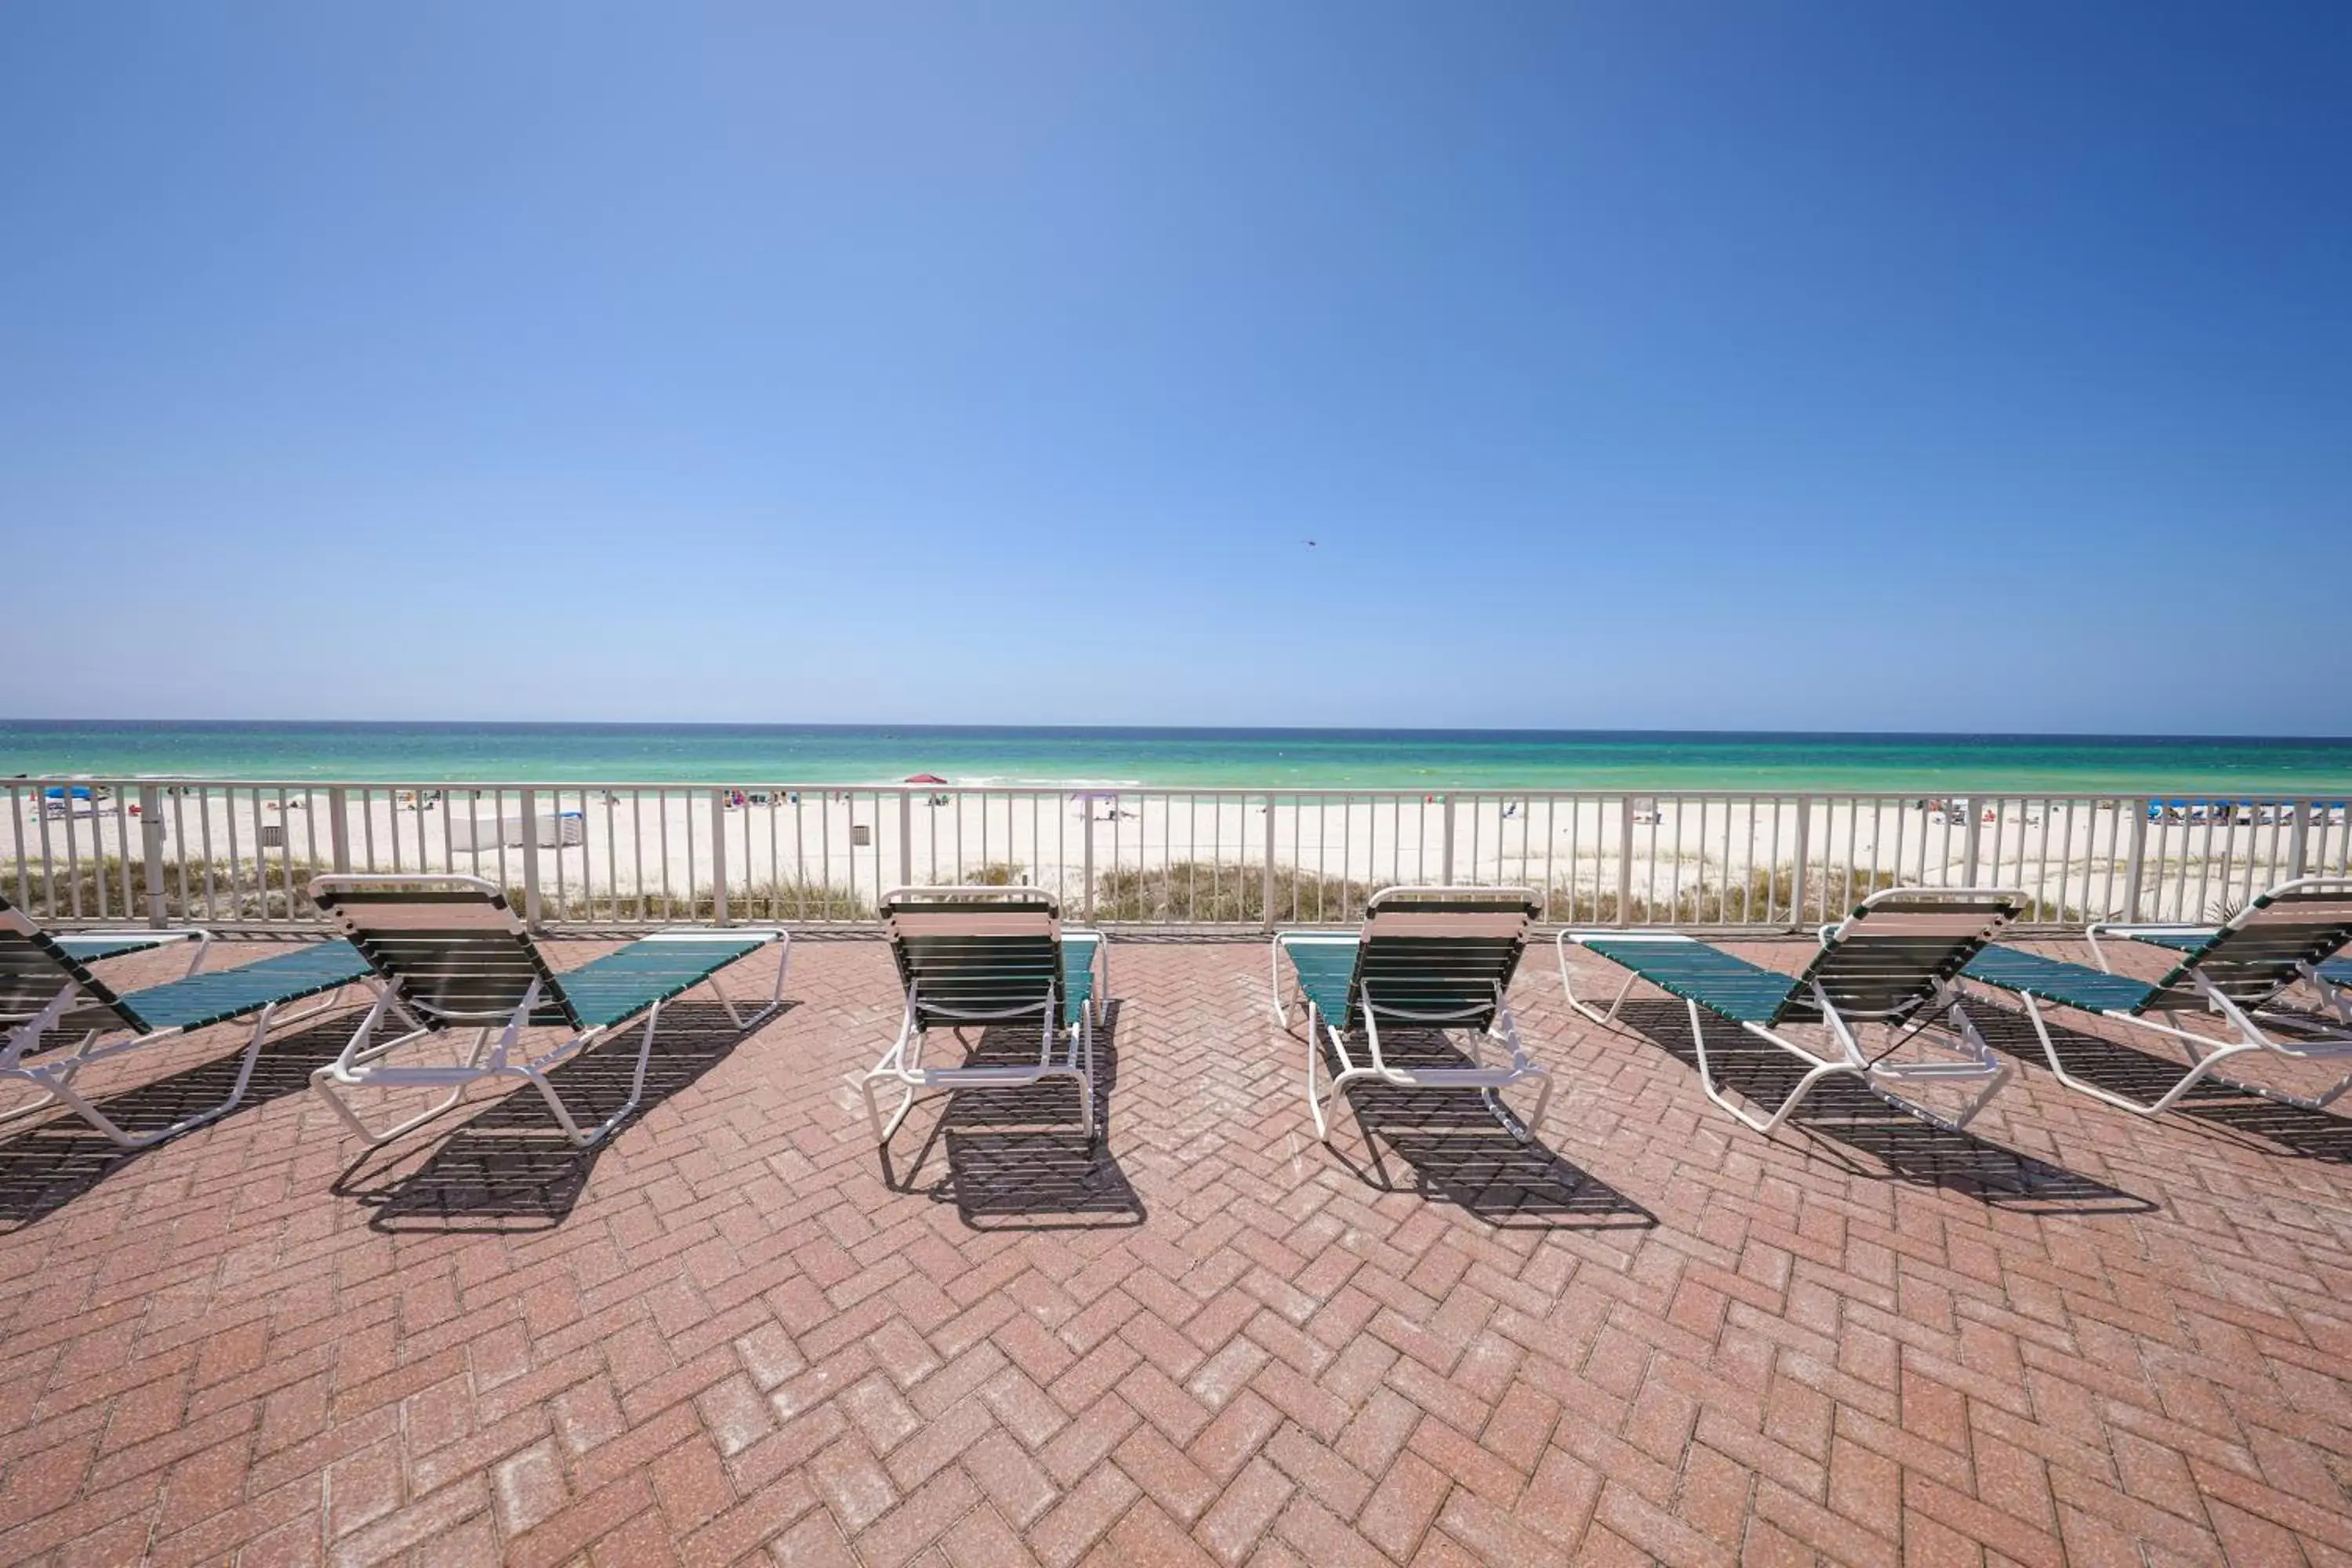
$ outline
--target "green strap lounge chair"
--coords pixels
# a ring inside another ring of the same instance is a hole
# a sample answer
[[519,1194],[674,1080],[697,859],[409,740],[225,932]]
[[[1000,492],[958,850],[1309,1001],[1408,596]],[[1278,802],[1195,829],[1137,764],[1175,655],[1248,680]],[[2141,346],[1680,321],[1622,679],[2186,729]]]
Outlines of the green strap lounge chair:
[[[1291,1026],[1279,970],[1286,957],[1305,1011],[1307,1047],[1306,1089],[1318,1139],[1330,1143],[1333,1126],[1325,1108],[1351,1082],[1372,1079],[1397,1088],[1475,1089],[1504,1126],[1522,1143],[1534,1138],[1550,1098],[1552,1077],[1527,1052],[1507,997],[1541,902],[1522,888],[1398,887],[1373,895],[1360,931],[1289,931],[1275,934],[1269,954],[1273,1009],[1286,1030]],[[1435,1067],[1399,1063],[1387,1056],[1380,1035],[1382,1026],[1472,1031],[1469,1065]],[[1501,1099],[1503,1090],[1531,1079],[1538,1085],[1533,1111],[1523,1120]],[[1326,1040],[1339,1065],[1327,1090],[1318,1087],[1318,1064]],[[1368,1059],[1359,1062],[1349,1043],[1360,1034]]]
[[[1088,1140],[1098,1132],[1094,1100],[1094,1034],[1108,993],[1108,945],[1100,932],[1063,928],[1055,897],[1041,889],[996,885],[896,889],[883,896],[880,911],[904,994],[902,1024],[895,1042],[861,1081],[877,1145],[887,1146],[920,1094],[967,1087],[1016,1087],[1052,1079],[1069,1079],[1077,1088],[1082,1126]],[[922,1063],[928,1034],[933,1027],[964,1028],[1034,1021],[1040,1035],[1035,1060],[929,1068]],[[899,1106],[885,1119],[876,1086],[893,1082],[902,1089]]]
[[[738,1029],[750,1029],[778,1009],[789,956],[786,945],[767,1005],[747,1016],[718,982],[725,968],[766,945],[789,943],[783,931],[754,928],[684,928],[655,933],[573,969],[556,973],[494,883],[468,876],[336,874],[313,879],[310,895],[337,923],[382,983],[381,999],[336,1059],[312,1074],[312,1085],[350,1128],[374,1145],[391,1141],[451,1109],[472,1084],[488,1079],[519,1078],[539,1091],[566,1141],[584,1149],[614,1131],[639,1105],[663,1005],[698,985],[709,989]],[[557,1094],[546,1073],[642,1016],[631,1093],[621,1107],[603,1121],[583,1127]],[[361,1088],[448,1088],[439,1103],[383,1131],[373,1130],[355,1114],[340,1091]],[[390,1061],[389,1055],[415,1042],[471,1031],[471,1043],[454,1047],[450,1066]],[[384,1011],[397,1005],[416,1026],[395,1038],[371,1044]],[[528,1026],[562,1031],[561,1042],[533,1055],[520,1038]]]
[[[369,980],[368,965],[347,942],[314,944],[232,969],[199,973],[211,939],[203,931],[109,932],[55,937],[0,899],[0,1027],[7,1031],[0,1050],[0,1076],[27,1082],[43,1091],[37,1100],[0,1115],[0,1121],[14,1121],[61,1104],[119,1147],[143,1148],[224,1115],[242,1101],[260,1051],[271,1030],[304,1022],[342,1006],[344,987]],[[82,1094],[75,1080],[91,1064],[212,1026],[249,1016],[254,1020],[232,1089],[222,1102],[145,1132],[129,1132]],[[171,943],[190,943],[192,959],[182,979],[118,994],[86,965]],[[326,993],[326,1002],[294,1013],[280,1012],[288,1005]]]
[[[1560,975],[1571,1005],[1603,1026],[1614,1026],[1619,1010],[1636,980],[1646,981],[1685,1001],[1704,1089],[1710,1100],[1755,1131],[1770,1136],[1822,1081],[1848,1077],[1902,1110],[1935,1124],[1963,1130],[2009,1079],[2013,1068],[1994,1054],[1966,1013],[1957,976],[2022,909],[2021,895],[2002,889],[1890,889],[1866,898],[1842,921],[1822,928],[1819,949],[1797,976],[1770,970],[1677,932],[1562,931],[1558,940]],[[1735,1103],[1716,1083],[1701,1018],[1702,1008],[1787,1052],[1804,1065],[1802,1076],[1778,1107],[1763,1115]],[[1605,1012],[1577,995],[1566,956],[1571,943],[1625,967],[1629,976]],[[1946,1117],[1897,1092],[1898,1088],[1930,1082],[1982,1085],[1955,1117]],[[1895,1047],[1941,1017],[1947,1026],[1936,1032],[1948,1057],[1889,1060]],[[1864,1053],[1857,1026],[1881,1026],[1887,1039],[1876,1056]],[[1827,1031],[1829,1049],[1817,1050],[1790,1034],[1798,1026]]]
[[[2097,921],[2087,926],[2084,936],[2097,967],[2112,972],[2113,966],[2101,944],[2101,937],[2117,937],[2185,954],[2197,952],[2220,933],[2218,925],[2145,924]],[[2347,1024],[2352,1026],[2352,958],[2338,957],[2312,963],[2303,977],[2313,986],[2322,1005]]]
[[[2330,962],[2352,939],[2352,877],[2302,878],[2271,889],[2228,922],[2198,933],[2174,929],[2161,943],[2181,955],[2160,979],[2151,982],[2005,947],[1989,948],[1964,970],[1965,979],[2019,996],[2032,1021],[2052,1072],[2066,1086],[2139,1115],[2158,1115],[2209,1078],[2235,1090],[2307,1109],[2324,1108],[2352,1089],[2352,1073],[2318,1096],[2298,1096],[2217,1076],[2215,1068],[2232,1058],[2260,1051],[2296,1061],[2352,1057],[2352,1008]],[[2077,1078],[2065,1068],[2044,1016],[2044,1005],[2067,1007],[2178,1043],[2190,1058],[2185,1075],[2154,1100],[2141,1101]],[[2336,1015],[2336,1028],[2298,1028],[2282,1037],[2273,1005],[2283,992],[2302,981],[2315,984]],[[2224,1040],[2186,1029],[2172,1019],[2182,1015],[2217,1015],[2235,1037]],[[2136,934],[2135,928],[2102,927],[2115,934]]]

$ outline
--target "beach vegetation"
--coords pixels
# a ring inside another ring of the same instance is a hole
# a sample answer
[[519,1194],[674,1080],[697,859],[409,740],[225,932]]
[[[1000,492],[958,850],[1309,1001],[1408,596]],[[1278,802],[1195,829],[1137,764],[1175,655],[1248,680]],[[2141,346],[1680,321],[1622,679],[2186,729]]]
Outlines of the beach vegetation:
[[[310,879],[333,869],[329,863],[270,856],[258,859],[167,858],[161,869],[162,912],[167,921],[227,926],[322,918],[306,892]],[[148,919],[152,910],[145,862],[110,856],[50,863],[0,863],[0,895],[55,921]],[[715,900],[707,887],[692,894],[543,885],[538,907],[542,922],[631,924],[705,921],[716,919]],[[731,921],[862,921],[876,916],[872,900],[852,889],[793,877],[730,883],[728,914]],[[516,880],[504,887],[505,898],[518,912],[528,908],[525,889]]]
[[[1093,919],[1107,921],[1171,925],[1265,923],[1267,919],[1267,879],[1263,863],[1177,860],[1163,866],[1116,868],[1097,875]],[[1347,923],[1360,920],[1370,896],[1385,884],[1276,866],[1272,879],[1272,920],[1277,923]]]
[[163,915],[167,921],[228,923],[319,917],[305,890],[310,879],[331,868],[328,865],[271,854],[258,858],[170,858],[161,865],[161,888],[150,889],[145,861],[109,856],[0,865],[0,895],[56,920],[143,920],[152,913],[151,893],[161,892]]

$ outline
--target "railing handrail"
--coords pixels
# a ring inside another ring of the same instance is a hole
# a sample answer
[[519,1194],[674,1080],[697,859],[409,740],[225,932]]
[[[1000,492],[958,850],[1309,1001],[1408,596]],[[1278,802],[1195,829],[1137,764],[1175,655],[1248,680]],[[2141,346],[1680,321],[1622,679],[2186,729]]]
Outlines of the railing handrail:
[[1156,785],[1084,781],[971,784],[694,781],[216,778],[80,773],[0,778],[0,893],[51,923],[163,920],[289,928],[310,922],[303,879],[312,870],[463,869],[499,879],[536,923],[600,928],[686,919],[836,923],[863,918],[882,886],[988,876],[1048,884],[1096,922],[1167,930],[1250,929],[1358,916],[1372,888],[1402,882],[1520,882],[1543,891],[1547,921],[1762,931],[1803,929],[1879,887],[1984,881],[2025,892],[2031,925],[2053,929],[2091,918],[2203,919],[2292,874],[2352,869],[2352,791],[2054,791],[1970,784],[1848,790],[1787,787]]
[[1511,800],[1533,797],[1642,798],[1738,801],[1811,797],[1889,803],[1934,799],[2272,805],[2324,803],[2352,805],[2352,784],[2284,792],[2207,791],[2177,787],[2058,791],[1962,783],[1916,788],[1855,788],[1801,782],[1768,788],[1691,788],[1641,784],[1505,785],[1423,787],[1387,785],[1192,785],[1179,784],[1103,784],[1034,783],[940,784],[809,782],[733,776],[688,780],[492,780],[310,778],[227,778],[195,775],[77,773],[0,775],[0,787],[208,788],[246,791],[407,790],[447,793],[757,790],[769,793],[982,794],[1107,797],[1123,795],[1244,798],[1420,797],[1433,806],[1449,795],[1457,800]]

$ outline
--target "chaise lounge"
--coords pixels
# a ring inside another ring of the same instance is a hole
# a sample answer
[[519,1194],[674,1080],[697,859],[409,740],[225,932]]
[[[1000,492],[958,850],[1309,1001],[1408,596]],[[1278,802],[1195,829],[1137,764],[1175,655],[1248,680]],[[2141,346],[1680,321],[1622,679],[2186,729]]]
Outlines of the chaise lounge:
[[[1306,1088],[1318,1138],[1328,1144],[1332,1133],[1325,1105],[1352,1082],[1372,1079],[1401,1089],[1475,1089],[1518,1142],[1530,1142],[1549,1103],[1552,1079],[1526,1049],[1507,997],[1540,903],[1534,892],[1519,888],[1397,887],[1372,895],[1360,931],[1287,931],[1274,935],[1269,958],[1273,1009],[1286,1030],[1290,1027],[1278,966],[1287,957],[1307,1023]],[[1389,1058],[1380,1036],[1382,1023],[1418,1028],[1472,1031],[1470,1066],[1407,1065]],[[1539,1085],[1533,1112],[1523,1121],[1501,1100],[1503,1090],[1531,1079]],[[1339,1065],[1327,1092],[1318,1087],[1318,1063],[1326,1040]],[[1369,1059],[1359,1063],[1348,1041],[1360,1032]],[[1508,1059],[1487,1060],[1489,1044],[1499,1047]]]
[[[900,888],[883,895],[880,912],[905,995],[901,1026],[892,1046],[860,1081],[877,1144],[886,1147],[922,1093],[960,1088],[1015,1087],[1065,1078],[1076,1085],[1082,1128],[1089,1140],[1098,1131],[1094,1098],[1094,1034],[1108,988],[1107,944],[1099,932],[1064,928],[1056,898],[1043,889],[1013,886]],[[929,1068],[922,1060],[929,1031],[1034,1022],[1039,1047],[1035,1059]],[[901,1088],[901,1103],[886,1120],[876,1089],[886,1082]]]
[[[211,939],[202,931],[104,932],[54,937],[0,898],[0,1024],[7,1032],[0,1051],[0,1076],[31,1083],[44,1092],[35,1101],[0,1114],[0,1122],[18,1120],[60,1103],[120,1148],[144,1148],[225,1115],[244,1099],[259,1051],[271,1030],[308,1021],[341,1006],[344,987],[369,981],[369,965],[347,942],[315,944],[231,969],[200,973]],[[254,1022],[230,1092],[225,1100],[154,1130],[132,1134],[99,1109],[75,1084],[79,1074],[95,1062],[248,1016]],[[192,944],[192,958],[182,979],[119,994],[91,973],[87,964],[183,942]],[[282,1015],[284,1005],[329,992],[328,1000],[314,1007]]]
[[[2097,921],[2087,927],[2084,935],[2097,967],[2113,973],[2114,967],[2101,943],[2101,937],[2117,937],[2185,954],[2196,952],[2219,934],[2219,926],[2176,924],[2139,924]],[[2311,963],[2304,976],[2312,985],[2321,1005],[2352,1025],[2352,958],[2336,957]],[[2263,896],[2273,896],[2292,883]]]
[[[2215,1068],[2233,1058],[2262,1051],[2288,1060],[2322,1060],[2352,1056],[2352,1001],[2328,963],[2352,940],[2352,879],[2338,876],[2301,878],[2271,889],[2219,928],[2168,931],[2158,942],[2182,955],[2154,983],[2006,947],[1990,947],[1966,966],[1964,978],[2020,997],[2053,1072],[2065,1086],[2138,1115],[2154,1115],[2170,1108],[2200,1081],[2211,1079],[2233,1089],[2305,1109],[2325,1108],[2352,1088],[2351,1073],[2317,1096],[2302,1096],[2216,1077]],[[2065,1066],[2043,1015],[2044,1005],[2066,1007],[2179,1044],[2190,1058],[2185,1074],[2152,1101],[2138,1100],[2074,1076]],[[2282,1027],[2276,999],[2301,981],[2315,984],[2335,1014],[2336,1027]],[[2235,1037],[2224,1040],[2183,1028],[2176,1017],[2216,1015]],[[2103,926],[2093,929],[2136,936],[2143,928]]]
[[[1825,1079],[1849,1078],[1907,1113],[1955,1130],[1964,1129],[2008,1080],[2013,1068],[1995,1056],[1967,1014],[1957,982],[1959,973],[2021,911],[2021,896],[2002,889],[1889,889],[1868,897],[1842,921],[1822,929],[1819,949],[1798,975],[1773,971],[1680,933],[1633,931],[1561,931],[1557,943],[1561,978],[1571,1005],[1611,1028],[1635,981],[1646,981],[1685,1002],[1703,1088],[1709,1099],[1750,1128],[1769,1137]],[[1761,1116],[1735,1103],[1717,1085],[1700,1014],[1702,1009],[1785,1051],[1803,1065],[1804,1072],[1778,1107]],[[1571,943],[1627,969],[1627,980],[1605,1012],[1577,995],[1567,957]],[[1956,1116],[1947,1118],[1895,1090],[1924,1082],[1982,1085]],[[1927,1029],[1940,1015],[1948,1026],[1938,1033],[1948,1057],[1892,1061],[1894,1048]],[[1864,1053],[1856,1026],[1880,1025],[1887,1040],[1875,1056]],[[1816,1050],[1789,1033],[1800,1026],[1827,1030],[1830,1051]]]
[[[341,929],[379,982],[380,998],[335,1060],[313,1072],[312,1085],[347,1126],[373,1145],[388,1142],[446,1112],[478,1081],[520,1078],[541,1094],[567,1142],[583,1149],[613,1132],[639,1105],[662,1007],[698,985],[709,989],[738,1029],[749,1029],[777,1011],[790,952],[786,932],[762,928],[684,928],[656,932],[561,974],[553,970],[495,884],[465,875],[334,874],[313,879],[310,896]],[[583,1127],[556,1092],[547,1071],[643,1016],[628,1100],[604,1121]],[[363,1123],[340,1091],[354,1089],[448,1088],[449,1093],[432,1107],[381,1131]],[[767,1004],[747,1017],[718,982],[721,971],[770,943],[786,944]],[[446,1066],[389,1061],[390,1054],[417,1041],[471,1027],[473,1038]],[[378,1044],[373,1036],[387,1009],[401,1010],[415,1025],[409,1032]],[[561,1042],[533,1055],[523,1050],[520,1036],[529,1026],[562,1030]]]

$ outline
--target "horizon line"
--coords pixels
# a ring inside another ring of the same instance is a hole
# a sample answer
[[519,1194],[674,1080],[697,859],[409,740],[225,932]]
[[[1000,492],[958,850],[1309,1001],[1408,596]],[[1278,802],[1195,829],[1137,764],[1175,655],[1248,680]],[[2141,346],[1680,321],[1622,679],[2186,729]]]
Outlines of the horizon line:
[[0,727],[104,727],[397,728],[423,726],[480,730],[775,731],[877,731],[1186,734],[1506,736],[1596,736],[1769,738],[2184,742],[2212,741],[2352,744],[2352,735],[2263,733],[2252,731],[2166,732],[2079,731],[1763,729],[1297,724],[1006,723],[1002,722],[742,721],[443,719],[96,718],[0,717]]

